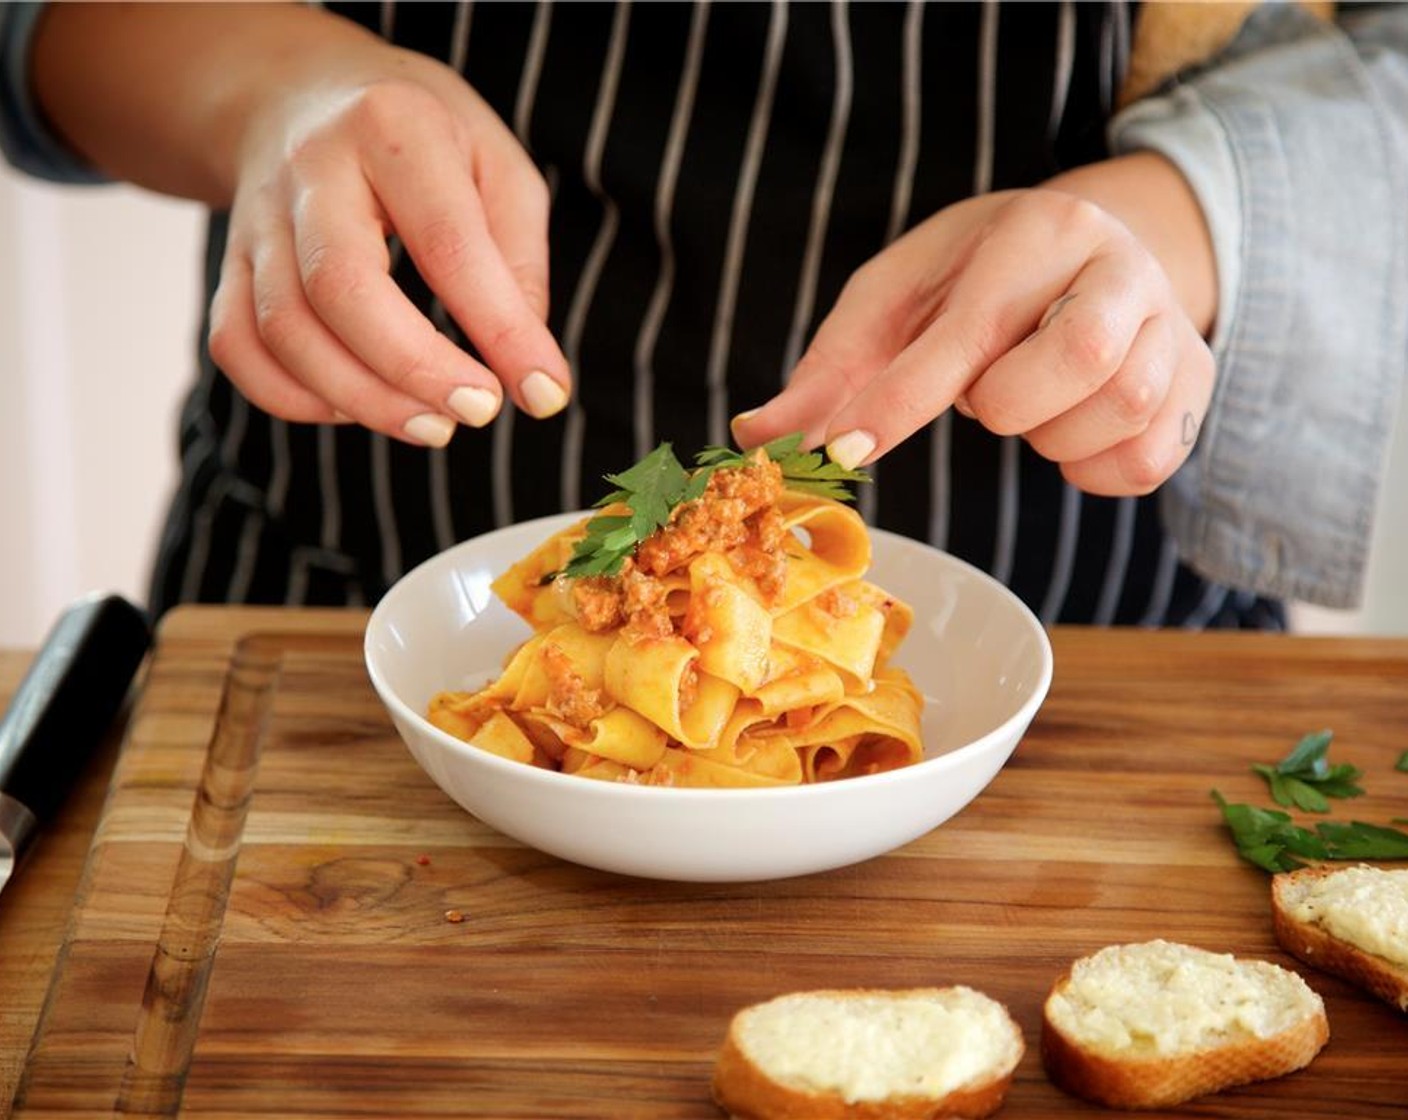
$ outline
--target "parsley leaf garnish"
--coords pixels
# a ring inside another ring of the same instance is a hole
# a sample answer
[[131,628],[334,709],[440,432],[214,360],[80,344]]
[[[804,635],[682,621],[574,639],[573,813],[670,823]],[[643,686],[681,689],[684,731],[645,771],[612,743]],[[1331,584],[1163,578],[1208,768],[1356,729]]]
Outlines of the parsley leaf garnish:
[[1351,798],[1361,796],[1364,790],[1356,784],[1363,772],[1350,764],[1331,765],[1326,756],[1333,737],[1331,730],[1322,730],[1303,737],[1284,760],[1275,765],[1255,764],[1251,769],[1267,781],[1273,799],[1283,807],[1294,807],[1311,812],[1329,812],[1329,798]]
[[608,474],[606,480],[617,488],[596,503],[597,508],[623,503],[629,507],[630,515],[597,515],[586,524],[586,536],[575,544],[573,554],[561,574],[576,577],[617,574],[626,558],[632,554],[640,542],[668,523],[675,506],[702,496],[708,477],[691,476],[678,461],[669,443],[663,443],[636,464],[619,474]]
[[702,496],[707,479],[691,478],[675,456],[669,443],[662,443],[642,460],[624,472],[606,475],[606,480],[618,488],[595,504],[598,508],[624,502],[632,508],[630,524],[638,540],[643,540],[657,529],[667,524],[675,506]]
[[1306,865],[1294,856],[1301,855],[1310,858],[1329,858],[1328,849],[1315,834],[1291,823],[1289,814],[1238,803],[1228,803],[1216,789],[1211,794],[1219,806],[1240,855],[1253,864],[1269,872],[1288,871]]
[[1398,859],[1408,858],[1408,833],[1393,828],[1356,821],[1350,823],[1327,821],[1317,822],[1314,831],[1293,824],[1288,813],[1228,802],[1214,789],[1211,794],[1219,806],[1240,856],[1268,872],[1290,871],[1306,865],[1298,858],[1331,860]]
[[1408,859],[1408,834],[1398,829],[1356,821],[1349,823],[1327,821],[1316,824],[1316,830],[1329,847],[1331,859]]
[[[801,451],[802,433],[794,433],[774,440],[762,446],[763,450],[781,469],[787,489],[842,501],[851,501],[854,497],[847,488],[846,483],[871,481],[864,471],[845,468],[827,459],[821,451]],[[702,470],[709,472],[721,468],[737,468],[745,465],[750,452],[741,452],[728,448],[712,446],[697,454],[696,461]]]
[[1395,766],[1395,770],[1402,772],[1408,772],[1408,751],[1405,751],[1399,758]]
[[[599,507],[625,504],[630,514],[598,514],[587,522],[585,536],[575,544],[572,556],[560,572],[547,573],[539,582],[546,585],[558,576],[581,577],[618,574],[626,558],[652,534],[669,523],[676,506],[701,498],[714,470],[745,467],[752,453],[710,446],[696,457],[697,469],[689,471],[680,463],[669,443],[663,443],[637,463],[621,473],[605,476],[615,489],[595,504]],[[801,451],[801,432],[771,441],[761,449],[779,465],[787,488],[839,500],[851,500],[844,483],[870,480],[864,472],[846,469],[825,459],[823,453]]]

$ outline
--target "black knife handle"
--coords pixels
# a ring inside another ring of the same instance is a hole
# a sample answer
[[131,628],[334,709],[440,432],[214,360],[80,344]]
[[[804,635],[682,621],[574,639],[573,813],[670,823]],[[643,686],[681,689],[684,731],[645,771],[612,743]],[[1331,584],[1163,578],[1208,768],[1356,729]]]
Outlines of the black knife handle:
[[119,595],[85,597],[69,607],[54,625],[15,694],[0,725],[0,790],[25,805],[42,826],[60,805],[117,714],[151,643],[151,626],[144,612]]

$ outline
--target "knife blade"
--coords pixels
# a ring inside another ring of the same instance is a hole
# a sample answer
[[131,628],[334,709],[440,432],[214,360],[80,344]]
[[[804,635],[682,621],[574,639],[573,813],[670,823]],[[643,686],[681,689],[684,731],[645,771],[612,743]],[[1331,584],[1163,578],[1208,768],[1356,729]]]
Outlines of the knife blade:
[[71,604],[55,623],[18,688],[0,724],[0,892],[4,888],[40,831],[61,805],[121,707],[151,643],[151,626],[146,613],[118,594],[90,595]]

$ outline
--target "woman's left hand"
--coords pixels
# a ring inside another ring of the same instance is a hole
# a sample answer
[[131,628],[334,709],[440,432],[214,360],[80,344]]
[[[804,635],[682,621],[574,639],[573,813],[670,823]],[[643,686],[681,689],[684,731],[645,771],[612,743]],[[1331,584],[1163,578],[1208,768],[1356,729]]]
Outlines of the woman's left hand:
[[[892,244],[853,275],[781,394],[734,422],[735,438],[748,447],[796,430],[848,468],[873,461],[952,406],[999,435],[1021,435],[1079,488],[1099,495],[1145,494],[1163,483],[1189,455],[1213,392],[1214,362],[1204,339],[1216,302],[1215,266],[1203,218],[1177,171],[1156,156],[1143,154],[1088,168],[1042,188],[982,195],[946,208]],[[1132,223],[1160,243],[1171,268],[1114,211],[1127,199],[1162,197],[1139,188],[1146,173],[1176,178],[1169,208]],[[1177,226],[1191,219],[1199,227],[1180,237]]]

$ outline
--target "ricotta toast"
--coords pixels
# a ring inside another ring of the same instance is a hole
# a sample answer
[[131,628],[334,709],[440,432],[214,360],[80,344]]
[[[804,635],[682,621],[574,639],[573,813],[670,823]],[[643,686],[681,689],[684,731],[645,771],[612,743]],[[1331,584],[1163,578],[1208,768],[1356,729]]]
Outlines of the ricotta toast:
[[1362,865],[1336,868],[1310,868],[1276,875],[1272,882],[1273,921],[1277,941],[1288,952],[1308,964],[1352,982],[1402,1011],[1408,1011],[1408,869],[1390,870]]
[[715,1066],[713,1091],[716,1102],[736,1120],[935,1120],[948,1117],[970,1120],[989,1116],[1000,1107],[1025,1045],[1019,1028],[1002,1004],[971,988],[956,987],[895,990],[823,990],[793,993],[745,1008],[734,1016]]
[[1145,943],[1109,946],[1077,961],[1053,988],[1043,1008],[1042,1059],[1050,1080],[1070,1093],[1115,1108],[1162,1108],[1235,1085],[1277,1077],[1308,1065],[1330,1037],[1322,1001],[1298,975],[1269,962],[1243,959],[1156,939]]

